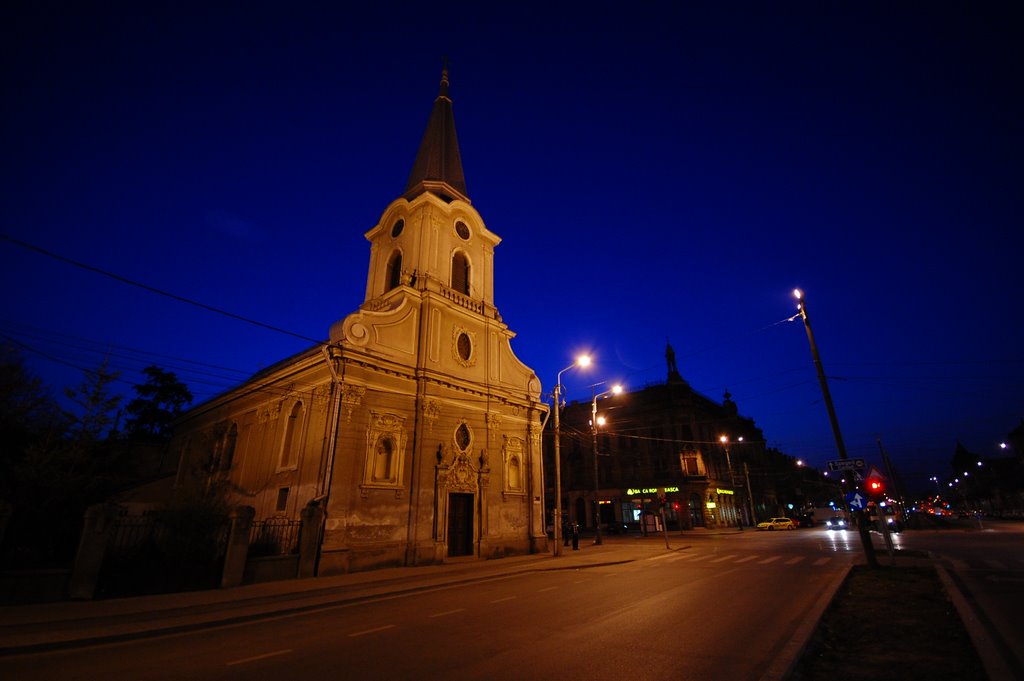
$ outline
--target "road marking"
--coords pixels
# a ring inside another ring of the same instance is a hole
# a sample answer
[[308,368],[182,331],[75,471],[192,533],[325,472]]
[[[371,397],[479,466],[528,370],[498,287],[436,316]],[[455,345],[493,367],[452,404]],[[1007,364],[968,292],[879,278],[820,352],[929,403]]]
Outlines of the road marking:
[[666,553],[648,558],[649,561],[664,559],[669,558],[676,556],[676,554],[670,553]]
[[712,554],[702,554],[704,555],[699,555],[694,557],[692,560],[695,561],[703,560],[707,558],[710,558]]
[[819,558],[818,560],[814,561],[813,566],[818,567],[822,566],[829,562],[832,559],[828,557],[823,557],[825,558]]
[[804,560],[804,556],[797,556],[785,562],[786,565],[794,565]]
[[736,561],[736,563],[744,563],[756,559],[760,556],[756,555],[751,555],[744,558],[742,558]]
[[718,558],[717,558],[711,561],[713,563],[717,563],[722,562],[733,559],[733,558],[738,557],[734,554],[730,555],[728,555]]
[[385,625],[380,627],[379,627],[349,634],[348,633],[348,637],[357,637],[382,631],[393,628],[397,625]]
[[778,560],[782,557],[780,556],[773,556],[766,559],[759,561],[758,560],[758,564],[767,564]]
[[506,597],[490,601],[491,604],[493,604],[512,600],[516,598],[516,596],[510,596]]
[[459,608],[451,610],[437,613],[428,616],[434,618],[446,616],[454,614],[465,611],[465,608]]
[[225,666],[233,666],[252,662],[293,652],[293,649],[285,649],[260,655],[227,662]]
[[548,587],[537,591],[537,593],[541,593],[558,589],[560,587]]
[[999,561],[990,559],[985,559],[985,563],[989,566],[995,569],[1002,570],[1006,570],[1007,566],[1003,563]]

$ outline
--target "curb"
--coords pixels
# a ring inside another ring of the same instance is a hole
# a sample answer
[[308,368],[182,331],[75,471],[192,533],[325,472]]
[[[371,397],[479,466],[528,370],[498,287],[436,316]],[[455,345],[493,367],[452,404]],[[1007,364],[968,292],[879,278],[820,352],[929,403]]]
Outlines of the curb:
[[783,681],[790,677],[808,645],[825,612],[849,574],[853,566],[847,566],[825,589],[816,601],[809,614],[800,625],[790,640],[783,647],[779,654],[773,661],[765,674],[761,677],[760,681]]
[[1013,673],[1008,662],[1001,653],[999,647],[953,578],[943,566],[935,562],[934,567],[963,624],[976,651],[981,660],[990,681],[1013,681],[1019,677]]

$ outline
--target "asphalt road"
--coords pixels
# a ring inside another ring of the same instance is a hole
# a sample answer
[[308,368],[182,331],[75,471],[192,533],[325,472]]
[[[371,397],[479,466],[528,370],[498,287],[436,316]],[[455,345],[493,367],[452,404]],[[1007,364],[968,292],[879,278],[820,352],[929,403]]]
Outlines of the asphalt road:
[[294,615],[183,634],[87,648],[8,657],[0,661],[4,678],[70,681],[74,679],[287,679],[291,677],[386,679],[624,679],[761,679],[771,675],[773,662],[808,621],[808,614],[849,564],[862,558],[857,535],[814,528],[792,532],[748,533],[689,542],[673,537],[673,551],[654,551],[641,560],[611,566],[526,573],[481,583],[458,585]]
[[946,530],[920,530],[906,533],[908,543],[915,548],[930,551],[953,574],[958,586],[1006,663],[1006,670],[1010,678],[1024,679],[1024,602],[1024,524],[1016,521],[960,519],[952,521]]

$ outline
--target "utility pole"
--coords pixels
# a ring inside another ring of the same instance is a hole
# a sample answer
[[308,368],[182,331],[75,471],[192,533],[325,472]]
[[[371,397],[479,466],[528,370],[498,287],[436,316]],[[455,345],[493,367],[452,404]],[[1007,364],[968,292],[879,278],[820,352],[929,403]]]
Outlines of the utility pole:
[[757,522],[755,509],[750,480],[749,469],[747,462],[745,460],[743,464],[747,490],[750,507],[750,520],[751,526],[756,528]]
[[[839,425],[810,323],[805,300],[801,291],[797,289],[794,293],[798,301],[799,315],[803,321],[808,339],[813,361],[823,396],[840,459],[844,460],[848,458],[845,446],[840,432]],[[858,528],[868,566],[874,568],[878,567],[877,559],[867,526],[867,519],[865,509],[857,510]]]

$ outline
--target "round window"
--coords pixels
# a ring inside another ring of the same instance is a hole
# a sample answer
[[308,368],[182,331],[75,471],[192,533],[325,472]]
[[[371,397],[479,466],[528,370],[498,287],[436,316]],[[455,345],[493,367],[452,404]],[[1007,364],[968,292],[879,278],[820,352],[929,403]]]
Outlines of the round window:
[[464,361],[468,361],[472,353],[472,345],[470,337],[467,333],[463,332],[458,335],[456,343],[458,355]]
[[400,219],[395,222],[391,231],[391,236],[394,238],[398,237],[402,232],[404,228],[404,219]]
[[461,239],[466,240],[470,239],[470,231],[468,227],[462,220],[456,221],[455,226],[456,232]]
[[460,449],[465,450],[470,446],[470,433],[468,427],[463,423],[457,428],[455,435],[455,440],[457,445]]

